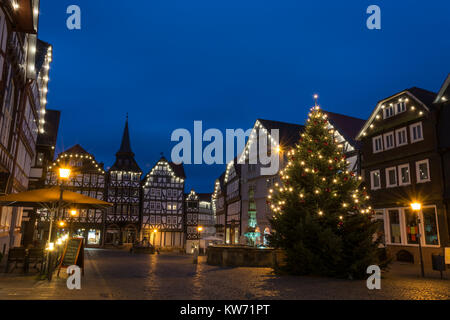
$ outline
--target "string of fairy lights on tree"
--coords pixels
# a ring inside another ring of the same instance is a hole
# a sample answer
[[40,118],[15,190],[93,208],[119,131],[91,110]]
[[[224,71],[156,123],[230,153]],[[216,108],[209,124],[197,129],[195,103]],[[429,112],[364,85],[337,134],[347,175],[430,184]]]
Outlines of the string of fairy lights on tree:
[[328,120],[327,114],[321,111],[320,107],[316,104],[310,111],[305,129],[300,138],[298,145],[287,152],[288,161],[284,169],[279,172],[281,183],[275,183],[274,188],[269,190],[267,202],[274,214],[275,220],[289,210],[297,210],[301,207],[315,213],[316,217],[323,218],[337,219],[341,226],[347,214],[368,214],[373,213],[372,207],[368,203],[369,197],[365,188],[361,188],[362,178],[348,169],[349,162],[346,158],[341,143],[335,138],[334,131]]

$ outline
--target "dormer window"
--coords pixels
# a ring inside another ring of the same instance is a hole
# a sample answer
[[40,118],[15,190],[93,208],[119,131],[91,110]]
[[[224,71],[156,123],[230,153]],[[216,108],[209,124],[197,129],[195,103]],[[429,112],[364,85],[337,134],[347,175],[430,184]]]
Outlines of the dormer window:
[[404,102],[400,102],[396,104],[396,114],[401,113],[406,111],[406,103]]
[[388,106],[384,109],[384,119],[389,118],[393,116],[394,116],[394,107],[392,104]]

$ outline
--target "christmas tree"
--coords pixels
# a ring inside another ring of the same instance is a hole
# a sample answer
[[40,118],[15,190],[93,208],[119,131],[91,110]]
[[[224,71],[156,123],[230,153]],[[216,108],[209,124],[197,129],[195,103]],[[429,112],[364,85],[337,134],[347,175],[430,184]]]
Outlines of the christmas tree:
[[366,270],[369,265],[378,264],[378,241],[375,237],[378,226],[372,219],[373,211],[368,202],[369,197],[365,189],[361,187],[361,178],[348,170],[348,163],[342,147],[334,137],[334,132],[325,114],[316,106],[311,109],[306,126],[296,147],[288,152],[288,163],[280,173],[281,183],[277,183],[270,191],[267,201],[273,212],[271,223],[275,231],[270,238],[272,246],[284,249],[286,256],[284,271],[293,274],[312,274],[339,277],[362,278],[367,277]]

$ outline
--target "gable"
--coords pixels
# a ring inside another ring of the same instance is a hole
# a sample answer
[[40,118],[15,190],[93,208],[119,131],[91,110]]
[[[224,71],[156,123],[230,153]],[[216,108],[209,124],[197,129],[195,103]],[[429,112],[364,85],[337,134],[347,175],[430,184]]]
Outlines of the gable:
[[377,133],[398,125],[406,121],[412,120],[421,117],[425,114],[430,112],[430,108],[420,99],[410,91],[415,91],[413,90],[405,90],[379,102],[370,117],[357,135],[356,139],[359,140],[366,136],[371,136]]
[[437,95],[435,100],[434,103],[446,102],[447,101],[450,99],[450,74],[449,74],[443,84]]

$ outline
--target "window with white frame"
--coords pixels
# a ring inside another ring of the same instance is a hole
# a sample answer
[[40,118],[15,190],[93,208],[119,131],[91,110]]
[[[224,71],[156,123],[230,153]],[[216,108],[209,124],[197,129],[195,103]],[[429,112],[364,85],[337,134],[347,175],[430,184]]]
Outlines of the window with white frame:
[[386,107],[385,107],[383,115],[384,115],[384,119],[394,116],[394,107],[392,104],[390,105]]
[[398,180],[399,185],[403,186],[404,185],[409,185],[410,183],[410,173],[409,164],[405,164],[398,166],[398,172],[399,182]]
[[377,237],[380,241],[380,243],[383,247],[385,245],[386,241],[385,237],[385,233],[384,224],[385,224],[384,217],[384,211],[382,210],[376,210],[374,216],[374,221],[375,219],[378,223],[378,225],[376,235],[376,239]]
[[397,178],[396,167],[391,167],[386,169],[386,187],[393,187],[397,186]]
[[373,190],[380,189],[381,187],[380,171],[378,170],[374,170],[376,171],[371,171],[370,176],[371,174],[371,189]]
[[384,144],[385,150],[391,149],[395,147],[395,143],[394,132],[392,131],[393,132],[389,132],[385,134],[384,135]]
[[423,140],[423,135],[422,122],[418,122],[420,123],[417,123],[410,125],[410,135],[411,143],[417,142]]
[[400,210],[396,209],[391,209],[389,210],[388,211],[389,227],[390,239],[390,243],[400,243],[402,242],[401,231],[401,227]]
[[396,145],[398,146],[402,146],[408,144],[407,135],[407,128],[406,127],[396,130]]
[[400,103],[396,103],[396,114],[401,113],[406,111],[406,103],[404,102],[398,102]]
[[416,167],[417,183],[421,183],[428,182],[431,180],[430,174],[429,161],[427,158],[426,160],[424,160],[416,162]]
[[377,153],[383,151],[383,139],[381,135],[379,136],[377,136],[372,139],[373,141],[373,153]]

